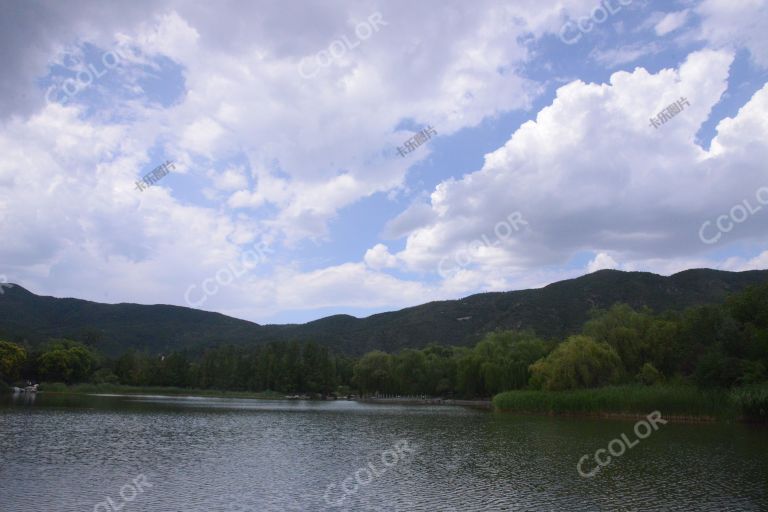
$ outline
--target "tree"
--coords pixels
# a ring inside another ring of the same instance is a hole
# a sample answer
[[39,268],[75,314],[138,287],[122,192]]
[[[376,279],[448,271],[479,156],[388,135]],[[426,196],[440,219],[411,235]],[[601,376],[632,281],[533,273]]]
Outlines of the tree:
[[744,372],[745,368],[744,361],[733,357],[729,357],[722,352],[718,347],[713,347],[699,359],[696,366],[694,376],[696,382],[698,386],[703,388],[714,387],[730,387],[738,383]]
[[606,343],[599,343],[588,336],[578,335],[570,338],[555,348],[553,352],[546,357],[538,361],[531,366],[531,385],[536,388],[553,391],[571,389],[598,387],[617,383],[620,379],[622,364],[620,359],[615,350]]
[[406,394],[416,394],[425,392],[427,387],[426,378],[426,358],[422,351],[411,349],[406,349],[393,357],[393,377],[395,389],[400,392]]
[[484,360],[481,364],[481,372],[486,392],[490,395],[512,389],[520,389],[527,386],[530,377],[529,370],[530,365],[546,355],[549,351],[546,342],[536,337],[532,331],[499,331],[487,335],[475,348],[475,353]]
[[457,391],[462,395],[466,397],[474,397],[487,396],[483,375],[483,357],[472,350],[461,347],[456,351],[457,363]]
[[601,311],[584,326],[583,333],[599,342],[607,343],[616,351],[627,373],[634,376],[650,356],[646,338],[646,334],[653,318],[649,311],[637,312],[626,304],[617,304],[606,311]]
[[653,385],[659,383],[663,381],[663,377],[659,371],[650,363],[645,363],[636,377],[636,380],[641,383],[647,385]]
[[23,348],[16,344],[0,340],[0,381],[4,381],[11,382],[19,378],[20,371],[26,360],[27,356],[26,352]]
[[51,344],[49,351],[43,352],[39,359],[39,370],[43,378],[50,381],[62,381],[68,384],[87,381],[93,372],[96,361],[95,356],[84,346],[78,343],[66,340]]
[[392,378],[392,356],[386,353],[379,351],[375,351],[365,354],[355,366],[353,376],[353,381],[362,394],[374,392],[386,392],[390,390]]
[[117,359],[115,366],[115,373],[119,379],[120,383],[127,385],[139,385],[140,381],[140,370],[139,365],[135,351],[130,350]]
[[726,308],[734,319],[740,324],[740,337],[742,341],[739,346],[740,353],[729,350],[730,355],[747,358],[754,361],[759,361],[763,367],[768,366],[768,285],[750,287],[740,294],[730,297],[726,304]]
[[160,385],[164,386],[187,387],[189,383],[188,379],[189,371],[189,363],[185,354],[177,352],[174,352],[160,361],[160,376],[159,374]]
[[432,344],[421,351],[425,356],[425,389],[419,391],[432,396],[439,396],[452,395],[456,388],[457,378],[457,362],[453,348],[440,346]]

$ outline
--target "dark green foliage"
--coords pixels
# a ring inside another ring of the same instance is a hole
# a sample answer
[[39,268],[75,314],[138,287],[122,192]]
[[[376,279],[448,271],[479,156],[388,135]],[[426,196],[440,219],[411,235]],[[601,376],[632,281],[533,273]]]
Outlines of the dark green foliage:
[[636,377],[636,381],[641,384],[648,385],[653,385],[662,383],[664,379],[663,375],[650,363],[646,362],[643,366],[639,372]]
[[38,371],[41,378],[50,381],[60,381],[68,384],[88,380],[95,369],[96,357],[88,348],[81,344],[70,340],[62,340],[50,344],[46,351],[39,356],[38,363]]
[[21,347],[15,344],[0,340],[0,383],[6,382],[10,383],[19,378],[20,373],[27,357],[26,351]]
[[741,360],[724,355],[720,349],[712,348],[699,359],[694,373],[694,377],[697,384],[701,387],[730,387],[738,383],[744,369]]
[[524,387],[528,384],[530,364],[545,355],[550,348],[548,344],[538,338],[531,332],[502,331],[489,334],[473,348],[429,346],[421,350],[407,349],[392,355],[379,351],[369,352],[355,366],[353,381],[362,393],[385,393],[407,395],[478,397],[487,397],[504,390]]
[[380,351],[375,351],[364,355],[354,367],[353,381],[354,385],[364,393],[383,393],[391,391],[392,369],[392,356]]

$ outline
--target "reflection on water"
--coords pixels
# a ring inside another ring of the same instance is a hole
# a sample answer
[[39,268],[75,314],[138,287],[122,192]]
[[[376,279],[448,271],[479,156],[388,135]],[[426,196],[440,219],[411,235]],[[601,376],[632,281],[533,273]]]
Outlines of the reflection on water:
[[[741,425],[667,425],[591,478],[580,478],[575,466],[582,455],[591,454],[631,427],[633,422],[510,416],[462,408],[431,406],[370,405],[351,402],[268,401],[239,399],[53,395],[43,393],[34,398],[0,396],[0,512],[69,511],[273,511],[368,510],[387,511],[616,510],[768,510],[768,429]],[[414,453],[382,456],[404,440]]]
[[34,403],[38,393],[28,392],[15,392],[10,395],[11,397],[11,402],[14,404],[30,405]]

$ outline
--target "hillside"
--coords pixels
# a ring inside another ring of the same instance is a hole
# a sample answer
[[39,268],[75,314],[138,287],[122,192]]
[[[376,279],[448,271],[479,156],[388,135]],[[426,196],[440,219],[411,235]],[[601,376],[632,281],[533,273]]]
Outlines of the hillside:
[[540,289],[478,294],[458,300],[433,302],[397,311],[378,314],[361,319],[346,315],[336,315],[299,325],[261,325],[215,313],[168,305],[104,304],[76,299],[38,296],[18,286],[6,290],[0,297],[0,338],[19,342],[27,340],[34,344],[51,337],[65,337],[81,340],[100,348],[104,353],[114,355],[131,348],[157,353],[183,349],[198,351],[207,346],[229,343],[239,344],[291,340],[313,340],[350,354],[358,355],[374,349],[393,351],[408,347],[422,347],[432,342],[450,345],[471,345],[485,333],[495,329],[533,329],[543,337],[559,337],[579,330],[592,308],[604,308],[618,302],[628,303],[634,307],[646,306],[657,312],[722,301],[728,294],[739,291],[750,285],[768,282],[768,271],[728,272],[696,268],[667,277],[649,273],[606,270],[549,285]]

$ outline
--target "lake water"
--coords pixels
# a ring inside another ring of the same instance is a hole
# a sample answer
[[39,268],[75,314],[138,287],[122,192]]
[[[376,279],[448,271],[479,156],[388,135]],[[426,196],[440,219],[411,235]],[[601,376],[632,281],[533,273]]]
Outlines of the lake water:
[[364,510],[381,511],[619,510],[768,510],[768,428],[736,424],[699,425],[665,424],[590,478],[581,477],[576,467],[582,455],[589,455],[584,471],[596,466],[592,455],[623,433],[636,442],[632,421],[516,416],[450,406],[371,405],[345,401],[313,402],[232,399],[59,395],[40,393],[32,403],[0,395],[0,512],[108,511],[204,512]]

